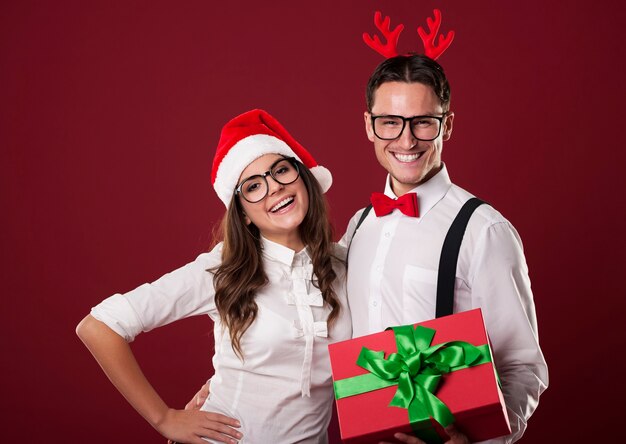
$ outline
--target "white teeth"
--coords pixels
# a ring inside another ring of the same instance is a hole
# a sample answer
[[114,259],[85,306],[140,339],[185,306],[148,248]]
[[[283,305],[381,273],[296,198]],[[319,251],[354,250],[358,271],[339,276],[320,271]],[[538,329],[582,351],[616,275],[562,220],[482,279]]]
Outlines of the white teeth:
[[402,162],[411,162],[419,158],[422,153],[408,154],[406,154],[394,153],[395,158]]
[[292,197],[287,197],[279,202],[269,210],[272,212],[274,212],[287,205],[293,201],[295,199]]

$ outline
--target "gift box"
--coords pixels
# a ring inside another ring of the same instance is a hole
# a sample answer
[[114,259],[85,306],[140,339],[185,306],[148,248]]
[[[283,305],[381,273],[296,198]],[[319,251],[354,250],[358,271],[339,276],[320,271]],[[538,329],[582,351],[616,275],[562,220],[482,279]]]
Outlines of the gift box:
[[447,436],[443,428],[452,423],[473,442],[510,434],[510,429],[506,409],[493,362],[487,334],[480,308],[409,326],[395,327],[382,332],[332,344],[329,348],[341,436],[344,443],[376,443],[382,440],[394,442],[393,434],[397,432],[412,434],[429,443],[445,442]]

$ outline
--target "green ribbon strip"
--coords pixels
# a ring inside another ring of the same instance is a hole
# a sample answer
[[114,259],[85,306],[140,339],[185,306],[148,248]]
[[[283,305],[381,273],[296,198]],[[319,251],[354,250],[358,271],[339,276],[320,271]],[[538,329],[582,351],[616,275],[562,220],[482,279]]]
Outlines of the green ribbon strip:
[[[414,428],[421,422],[433,418],[444,427],[454,422],[454,416],[446,405],[434,395],[443,374],[490,362],[491,357],[488,345],[476,346],[464,341],[451,341],[430,346],[435,330],[421,326],[407,325],[393,328],[398,352],[390,354],[385,360],[384,351],[374,351],[363,347],[356,362],[360,367],[366,369],[369,373],[333,382],[336,399],[357,395],[387,387],[397,385],[397,390],[389,405],[408,409],[409,421]],[[438,439],[430,433],[429,439]]]

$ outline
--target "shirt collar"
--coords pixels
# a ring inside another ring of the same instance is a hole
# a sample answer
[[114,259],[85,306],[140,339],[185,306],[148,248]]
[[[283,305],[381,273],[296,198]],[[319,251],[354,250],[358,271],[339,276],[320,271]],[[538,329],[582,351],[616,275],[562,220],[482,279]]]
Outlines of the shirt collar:
[[[446,166],[442,163],[442,169],[434,176],[424,183],[420,184],[410,191],[417,193],[420,217],[422,217],[444,197],[452,185]],[[398,196],[396,196],[391,187],[391,178],[388,174],[386,182],[384,194],[390,198],[397,199]]]
[[302,265],[310,261],[310,255],[309,257],[308,246],[299,252],[295,252],[295,251],[278,243],[269,240],[261,236],[261,245],[263,256],[271,260],[282,263],[289,266],[298,265]]

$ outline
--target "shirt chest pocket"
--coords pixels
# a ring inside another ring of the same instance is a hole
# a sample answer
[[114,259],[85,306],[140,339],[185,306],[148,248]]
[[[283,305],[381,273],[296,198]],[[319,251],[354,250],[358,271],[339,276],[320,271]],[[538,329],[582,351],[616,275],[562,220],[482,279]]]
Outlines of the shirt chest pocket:
[[437,279],[438,275],[437,271],[411,265],[406,265],[404,270],[402,286],[403,320],[405,324],[413,323],[435,318],[435,310],[437,283]]

